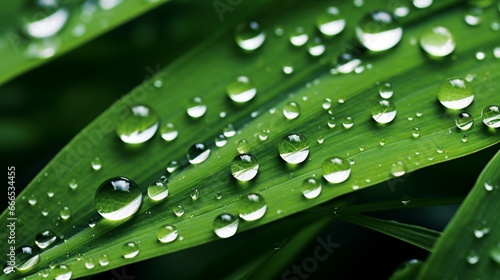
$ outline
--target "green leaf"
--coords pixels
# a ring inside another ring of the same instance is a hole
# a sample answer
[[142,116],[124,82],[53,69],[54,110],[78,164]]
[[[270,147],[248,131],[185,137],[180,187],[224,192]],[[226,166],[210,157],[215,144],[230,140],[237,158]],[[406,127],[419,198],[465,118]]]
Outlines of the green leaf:
[[500,164],[500,153],[497,153],[484,169],[473,188],[450,223],[444,231],[442,236],[436,244],[433,252],[425,263],[417,279],[443,278],[452,279],[458,277],[466,279],[471,278],[483,278],[494,279],[500,277],[500,247],[498,236],[500,229],[500,223],[497,216],[499,210]]
[[[361,8],[354,7],[347,1],[338,5],[348,21],[348,28],[338,36],[324,41],[327,52],[320,58],[311,58],[304,48],[291,47],[287,37],[273,35],[274,27],[281,26],[287,33],[301,25],[313,35],[314,18],[331,4],[325,1],[314,5],[300,1],[288,1],[284,3],[270,3],[254,15],[265,24],[267,35],[264,45],[254,53],[243,53],[234,43],[234,27],[222,29],[209,40],[187,53],[156,76],[137,87],[103,113],[72,140],[40,173],[18,197],[16,207],[18,243],[32,245],[36,234],[51,229],[59,236],[58,245],[44,250],[40,255],[40,263],[30,270],[20,273],[28,279],[42,278],[36,274],[50,265],[67,264],[76,278],[218,240],[212,229],[213,218],[222,213],[238,214],[238,201],[243,194],[258,193],[267,201],[267,212],[263,218],[253,222],[240,221],[238,232],[245,231],[302,211],[339,196],[391,179],[391,165],[403,161],[407,172],[470,154],[498,143],[500,139],[498,131],[486,129],[480,120],[480,111],[487,105],[500,103],[500,96],[494,94],[500,87],[495,81],[500,78],[499,61],[490,55],[480,62],[473,56],[479,48],[490,50],[497,44],[497,35],[485,25],[473,28],[455,24],[462,18],[462,9],[454,6],[456,1],[441,1],[426,9],[413,12],[403,19],[404,38],[396,47],[381,54],[363,53],[360,57],[365,67],[361,74],[330,75],[331,62],[342,52],[355,47],[354,26],[366,12],[387,7],[385,1],[369,1]],[[115,222],[101,219],[95,210],[94,193],[103,181],[116,176],[126,176],[141,185],[144,198],[139,212],[125,221]],[[133,146],[122,143],[114,132],[116,124],[122,122],[127,105],[146,104],[158,113],[163,124],[172,123],[178,128],[179,137],[171,142],[166,142],[158,135],[148,142]],[[455,127],[454,120],[457,112],[443,110],[436,100],[436,92],[442,81],[451,76],[465,77],[473,72],[476,78],[472,82],[477,97],[467,111],[473,115],[476,124],[468,132],[468,142],[462,142],[464,134]],[[430,60],[410,38],[418,38],[425,29],[438,24],[448,26],[458,43],[453,59]],[[303,180],[310,177],[321,178],[323,162],[333,156],[343,157],[353,163],[350,178],[341,184],[328,184],[324,179],[321,196],[311,200],[305,199],[300,190]],[[378,98],[376,82],[390,81],[395,91],[392,100],[397,106],[397,119],[388,125],[377,125],[371,117],[370,107]],[[286,165],[278,155],[277,146],[282,138],[292,132],[302,133],[309,140],[310,152],[307,162],[294,166]],[[230,165],[243,139],[259,162],[259,172],[256,178],[245,184],[237,183],[231,175]],[[239,75],[246,75],[254,82],[258,92],[254,100],[242,105],[233,104],[226,96],[226,86]],[[165,173],[165,168],[171,160],[179,161],[181,168],[169,177],[169,198],[156,203],[145,196],[147,186]],[[210,157],[200,165],[190,165],[186,158],[187,150],[196,143],[203,143],[212,150]],[[209,111],[200,119],[188,118],[185,108],[194,97],[202,97]],[[156,234],[157,228],[173,224],[179,231],[178,240],[168,244],[159,244]],[[229,123],[239,132],[222,148],[215,147],[214,140]],[[300,116],[294,120],[286,120],[282,113],[284,106],[292,101],[297,102],[301,108]],[[121,248],[128,242],[139,242],[140,252],[135,258],[123,258]],[[111,263],[88,270],[84,262],[90,258],[96,261],[104,254],[109,256]],[[337,121],[335,127],[330,129],[327,124],[332,116],[321,107],[327,97],[333,101],[332,112]],[[101,171],[93,171],[90,163],[98,156],[103,164]],[[342,120],[347,117],[354,119],[354,126],[349,129],[343,128]],[[186,213],[181,217],[174,216],[172,208],[182,205]],[[282,74],[283,65],[292,65],[295,69],[291,75]],[[62,219],[60,213],[65,206],[72,212],[68,219]],[[484,12],[484,21],[496,18],[492,9]],[[263,142],[258,136],[263,129],[269,129],[269,137]],[[411,136],[413,127],[419,127],[422,135],[417,138]],[[189,196],[195,188],[201,193],[196,201]],[[68,187],[73,178],[78,185],[75,191]],[[89,219],[97,220],[95,228],[88,228]],[[7,275],[1,279],[11,279],[20,275]],[[2,251],[8,251],[7,244],[1,243]],[[2,231],[0,239],[5,241],[7,233]],[[155,86],[156,79],[162,81],[162,87]],[[5,220],[9,212],[5,211],[0,218]],[[218,192],[223,193],[220,201],[216,197]]]

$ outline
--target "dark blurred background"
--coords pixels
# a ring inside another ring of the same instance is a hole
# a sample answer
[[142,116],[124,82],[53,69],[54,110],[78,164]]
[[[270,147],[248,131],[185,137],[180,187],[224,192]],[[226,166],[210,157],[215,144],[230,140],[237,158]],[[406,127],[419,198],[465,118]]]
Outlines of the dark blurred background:
[[[84,127],[114,102],[144,80],[177,58],[196,44],[213,33],[213,26],[219,20],[208,1],[206,5],[194,5],[180,1],[167,4],[118,28],[107,35],[15,79],[0,87],[0,155],[4,166],[16,165],[16,182],[19,192],[52,158],[62,147]],[[317,236],[325,239],[329,234],[333,242],[341,244],[325,262],[319,262],[317,270],[304,279],[387,279],[402,262],[411,259],[425,259],[428,252],[392,238],[351,224],[334,221]],[[416,198],[465,196],[482,169],[498,149],[497,145],[473,155],[441,164],[437,167],[425,168],[405,176],[401,182],[384,183],[352,195],[356,201],[365,202],[393,199],[399,200],[404,194]],[[243,240],[253,240],[255,236],[264,235],[273,225],[269,225],[240,234],[228,240],[223,240],[93,276],[86,279],[185,279],[200,278],[199,269],[204,268]],[[441,231],[456,211],[456,205],[421,209],[411,209],[381,213],[374,216],[421,225]],[[229,261],[225,261],[210,269],[220,273],[247,261],[245,257],[253,253],[249,251],[241,251]],[[311,255],[318,243],[314,238],[296,259],[293,264],[299,265]],[[274,237],[252,244],[253,251],[266,250],[281,240]],[[206,24],[193,24],[193,18],[210,19]],[[215,278],[209,273],[201,278]],[[207,16],[207,7],[211,14]]]

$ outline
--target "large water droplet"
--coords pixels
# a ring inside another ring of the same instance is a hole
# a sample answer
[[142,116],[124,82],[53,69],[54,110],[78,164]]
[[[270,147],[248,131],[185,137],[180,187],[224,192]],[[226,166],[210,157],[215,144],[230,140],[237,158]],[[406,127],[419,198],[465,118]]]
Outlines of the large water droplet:
[[124,258],[128,259],[133,258],[139,254],[140,250],[138,244],[135,242],[128,242],[122,246],[121,251]]
[[319,196],[321,192],[322,186],[320,181],[314,178],[306,178],[302,183],[301,189],[303,196],[309,199],[311,199],[315,198]]
[[338,34],[344,30],[346,23],[345,19],[341,14],[338,8],[333,6],[327,8],[325,12],[319,15],[316,21],[316,25],[318,29],[323,35],[328,36],[333,36]]
[[85,261],[85,267],[88,269],[93,269],[95,266],[95,261],[91,258],[86,258]]
[[253,194],[244,195],[239,201],[238,206],[239,212],[239,216],[243,219],[247,221],[254,221],[259,219],[263,217],[267,209],[267,205],[264,199],[260,194],[252,193]]
[[137,212],[142,202],[142,194],[138,185],[133,181],[125,177],[114,177],[103,182],[96,191],[94,198],[97,210],[100,215],[109,220],[120,220],[128,218]]
[[[63,28],[67,21],[69,14],[68,10],[65,8],[54,9],[54,7],[41,7],[44,11],[37,12],[33,19],[35,20],[27,22],[24,26],[24,29],[29,36],[36,38],[44,38],[51,37],[55,35]],[[37,3],[42,3],[48,1],[37,1]],[[39,6],[45,6],[44,4]],[[57,8],[57,2],[56,5]]]
[[247,181],[251,180],[256,176],[258,172],[259,166],[257,159],[253,156],[249,154],[243,154],[236,156],[233,160],[231,164],[231,172],[234,178],[240,181]]
[[471,26],[475,26],[479,25],[482,21],[483,10],[479,7],[470,7],[466,13],[464,17],[465,22],[469,25]]
[[286,119],[291,120],[296,119],[300,114],[300,107],[296,102],[292,101],[291,101],[284,106],[283,113]]
[[57,236],[56,235],[53,231],[49,230],[46,230],[36,235],[35,239],[35,243],[40,249],[44,249],[48,247],[52,244],[57,240]]
[[208,148],[202,143],[196,143],[198,144],[194,144],[188,151],[187,155],[188,159],[191,164],[199,164],[205,161],[210,155],[211,150]]
[[232,236],[237,232],[239,220],[237,217],[227,213],[226,213],[219,215],[214,219],[213,223],[213,227],[215,234],[221,238],[228,238]]
[[303,27],[300,26],[291,32],[290,37],[290,41],[292,44],[293,45],[298,47],[303,45],[306,44],[309,38],[308,34],[305,31]]
[[301,163],[305,161],[309,154],[309,144],[307,139],[302,134],[296,133],[292,133],[282,138],[278,144],[278,151],[281,158],[287,162],[293,164],[297,164]]
[[471,104],[474,98],[474,95],[472,87],[470,83],[460,78],[450,78],[443,82],[440,86],[438,92],[438,99],[443,106],[450,109],[463,109]]
[[177,239],[178,235],[178,231],[176,227],[171,225],[164,225],[166,226],[161,226],[157,231],[157,236],[158,240],[162,243],[168,243],[172,242]]
[[65,264],[61,264],[56,266],[52,269],[52,276],[53,276],[55,280],[67,280],[71,279],[72,273],[71,269],[66,265]]
[[246,51],[252,51],[260,47],[264,42],[266,38],[266,34],[259,23],[255,21],[249,21],[251,22],[239,24],[236,28],[235,33],[235,40],[240,48]]
[[107,266],[110,262],[109,256],[106,254],[102,254],[98,259],[98,261],[101,267],[102,266]]
[[392,176],[396,177],[400,177],[404,175],[406,172],[406,165],[401,161],[397,161],[397,162],[392,164],[391,168],[391,172]]
[[228,95],[230,99],[237,103],[244,103],[249,101],[255,97],[257,90],[253,84],[248,77],[244,76],[239,76],[227,86],[226,90]]
[[16,269],[22,271],[27,270],[35,266],[40,260],[39,253],[38,255],[38,250],[29,246],[21,246],[15,250],[15,260],[16,258],[15,265]]
[[472,127],[474,123],[474,119],[469,113],[465,112],[462,112],[458,114],[455,120],[455,123],[458,129],[459,128],[461,130],[468,130]]
[[420,39],[420,45],[425,52],[434,57],[443,57],[453,52],[455,48],[455,41],[450,31],[446,27],[438,26],[440,27],[435,27],[424,32]]
[[175,206],[173,210],[174,214],[178,217],[180,217],[184,215],[185,211],[183,206],[181,205],[177,205],[179,206]]
[[491,128],[499,128],[500,126],[500,107],[496,105],[492,105],[484,108],[481,115],[483,123],[487,126]]
[[382,51],[390,49],[400,41],[402,37],[403,31],[400,25],[391,13],[387,11],[374,11],[364,16],[356,27],[356,35],[359,41],[363,46],[372,51]]
[[207,107],[203,101],[202,98],[198,97],[193,97],[195,98],[191,99],[189,103],[188,102],[187,113],[188,115],[193,118],[199,118],[203,116],[206,112],[207,111]]
[[333,183],[341,183],[345,181],[349,178],[351,171],[351,166],[349,162],[343,158],[339,157],[334,157],[327,159],[323,162],[322,166],[322,170],[323,176],[328,182]]
[[164,140],[168,142],[172,141],[176,139],[178,135],[178,131],[172,123],[166,123],[160,127],[160,132],[161,136]]
[[380,100],[375,103],[372,107],[372,118],[378,123],[384,124],[389,123],[395,119],[396,115],[396,107],[391,101],[383,99],[385,100]]
[[168,186],[166,182],[163,182],[159,180],[150,184],[147,189],[148,196],[153,200],[155,201],[159,201],[164,199],[168,196],[169,192]]
[[153,137],[157,130],[159,125],[159,115],[151,108],[145,105],[136,105],[128,108],[121,114],[122,120],[116,125],[116,131],[121,140],[126,143],[135,144],[143,143]]

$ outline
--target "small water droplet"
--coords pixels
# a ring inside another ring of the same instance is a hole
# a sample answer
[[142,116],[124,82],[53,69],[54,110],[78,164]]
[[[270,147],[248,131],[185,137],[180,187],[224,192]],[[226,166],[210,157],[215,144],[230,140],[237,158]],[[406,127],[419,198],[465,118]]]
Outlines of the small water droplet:
[[468,141],[468,136],[469,138],[468,134],[464,134],[461,140],[463,143],[469,142]]
[[302,46],[308,42],[309,37],[306,32],[305,32],[303,27],[299,26],[295,30],[294,29],[290,35],[290,42],[295,46]]
[[199,164],[205,161],[210,155],[211,150],[208,148],[202,143],[197,143],[192,146],[188,151],[188,152],[187,156],[190,163],[194,165]]
[[291,120],[296,119],[300,114],[300,107],[296,102],[292,101],[291,101],[284,106],[283,113],[286,119]]
[[107,266],[110,262],[109,256],[106,254],[102,254],[98,259],[98,261],[101,267],[102,266]]
[[396,108],[394,104],[388,100],[383,99],[376,102],[372,107],[372,118],[378,123],[384,124],[392,122],[396,116]]
[[268,136],[269,136],[270,130],[268,129],[264,129],[260,131],[259,135],[258,135],[260,140],[263,141],[267,140]]
[[391,6],[392,6],[391,12],[397,17],[400,18],[406,17],[409,14],[410,10],[409,6],[404,2],[393,2]]
[[161,136],[165,141],[169,142],[175,140],[178,136],[178,131],[172,123],[165,123],[167,124],[163,124],[160,128],[160,132]]
[[40,261],[40,257],[37,249],[29,246],[19,246],[15,251],[15,267],[17,270],[24,271],[30,269],[36,265]]
[[496,105],[490,105],[492,106],[488,106],[483,109],[481,114],[482,120],[485,125],[490,128],[499,128],[500,126],[500,107]]
[[339,73],[346,74],[353,72],[361,63],[362,62],[361,60],[350,53],[343,53],[338,56],[336,64],[336,69]]
[[416,138],[420,137],[421,133],[420,128],[416,127],[415,126],[412,130],[412,135],[415,139]]
[[85,267],[88,269],[93,269],[95,266],[95,261],[91,258],[86,258],[85,261]]
[[464,16],[464,20],[467,24],[471,26],[475,26],[479,25],[482,21],[482,19],[483,9],[479,7],[475,7],[473,6],[468,9]]
[[255,97],[257,90],[253,84],[247,76],[238,76],[235,80],[230,83],[229,84],[226,89],[228,95],[230,99],[237,103],[245,103],[249,101]]
[[127,107],[120,115],[121,120],[116,127],[116,133],[123,142],[130,144],[136,144],[143,143],[152,138],[158,129],[159,123],[159,115],[151,108],[145,105],[136,105],[131,107]]
[[99,157],[96,157],[92,160],[91,164],[91,168],[95,171],[99,171],[102,167],[102,163]]
[[319,137],[318,135],[317,142],[319,144],[323,144],[324,142],[324,137],[320,135]]
[[328,127],[330,128],[334,128],[336,125],[336,118],[332,116],[330,117],[329,118],[327,124]]
[[180,217],[184,215],[185,211],[184,207],[182,205],[178,205],[173,208],[173,210],[174,214],[178,217]]
[[302,134],[296,133],[292,133],[282,138],[278,144],[278,151],[282,159],[287,162],[293,164],[297,164],[301,163],[305,161],[309,154],[309,144],[307,139]]
[[238,153],[243,154],[248,153],[250,150],[250,146],[246,140],[242,139],[237,142],[237,149]]
[[266,38],[266,33],[258,22],[254,21],[249,21],[251,22],[242,23],[237,26],[235,32],[235,40],[237,44],[242,50],[251,52],[255,50],[261,46],[264,42]]
[[37,201],[36,197],[34,195],[30,195],[32,196],[28,199],[28,203],[32,206],[36,205]]
[[96,225],[96,223],[94,219],[90,219],[88,223],[88,225],[90,228],[94,228]]
[[284,67],[283,65],[283,73],[287,74],[288,75],[293,73],[294,69],[293,67],[289,65],[285,65]]
[[156,79],[153,83],[153,85],[157,88],[161,88],[163,85],[163,81],[160,79]]
[[60,211],[60,217],[64,220],[66,220],[70,218],[71,216],[71,210],[67,207],[63,207]]
[[190,194],[191,199],[194,201],[198,200],[200,196],[200,191],[197,189],[193,189]]
[[382,138],[382,139],[379,140],[379,145],[382,146],[380,147],[385,146],[386,142],[386,140]]
[[267,209],[267,205],[265,199],[259,194],[254,193],[245,195],[240,199],[238,204],[239,214],[240,218],[247,221],[254,221],[259,219],[263,217]]
[[306,179],[302,182],[302,184],[301,188],[303,196],[307,198],[307,199],[311,199],[315,198],[319,196],[321,192],[322,186],[320,181],[316,179],[311,177]]
[[135,242],[129,242],[127,243],[126,243],[122,246],[121,251],[124,258],[128,259],[136,257],[139,254],[140,250],[138,244]]
[[157,231],[157,236],[158,240],[162,243],[168,243],[172,242],[177,239],[178,235],[178,231],[176,227],[171,225],[164,225],[166,226],[161,226]]
[[322,106],[322,108],[326,110],[330,109],[332,105],[332,103],[331,99],[327,98],[323,101]]
[[410,205],[411,199],[410,195],[406,194],[403,194],[401,198],[401,203],[405,206],[407,206],[409,203]]
[[69,184],[68,184],[70,188],[70,189],[75,190],[78,188],[78,184],[75,179],[71,179],[73,180],[70,180]]
[[479,239],[480,239],[485,236],[484,235],[488,234],[490,230],[489,227],[482,227],[474,229],[474,236]]
[[228,141],[227,142],[227,138],[222,134],[220,134],[216,136],[215,141],[215,145],[218,147],[222,147],[226,145]]
[[239,220],[237,217],[227,213],[225,213],[220,215],[216,216],[213,222],[213,229],[216,235],[221,238],[228,238],[232,236],[236,233],[238,228]]
[[350,118],[349,116],[343,119],[343,123],[342,123],[344,128],[348,129],[352,128],[354,124],[354,121],[351,116]]
[[378,88],[378,91],[381,98],[388,99],[392,97],[394,92],[391,84],[387,82],[383,83],[381,83]]
[[480,258],[479,255],[477,255],[474,251],[470,251],[466,258],[466,259],[469,264],[473,265],[479,262]]
[[125,177],[113,177],[103,182],[96,191],[94,198],[96,208],[99,214],[105,218],[113,221],[125,219],[137,212],[142,202],[142,194],[139,186],[133,181]]
[[474,123],[474,119],[469,113],[465,112],[462,112],[458,114],[455,120],[456,127],[463,131],[468,130],[472,127]]
[[322,41],[321,38],[317,37],[315,37],[307,43],[307,48],[310,55],[314,57],[322,55],[325,51],[325,46]]
[[485,181],[484,186],[487,191],[491,191],[495,188],[494,187],[490,182],[486,182]]
[[413,0],[413,5],[417,8],[422,9],[427,8],[432,5],[433,1],[434,0]]
[[484,60],[486,56],[487,55],[483,52],[481,51],[477,51],[479,52],[476,52],[475,56],[477,60]]
[[372,51],[382,51],[387,50],[395,46],[402,38],[403,31],[400,25],[392,14],[387,11],[380,10],[369,13],[363,17],[356,27],[356,36],[361,44],[368,49]]
[[191,99],[189,103],[188,102],[187,113],[188,115],[193,118],[199,118],[203,116],[206,112],[207,111],[207,107],[201,97],[193,97],[195,98]]
[[51,273],[55,280],[67,280],[71,279],[72,273],[71,269],[66,265],[65,264],[61,264],[56,266],[52,269],[52,273]]
[[218,191],[215,195],[215,198],[218,200],[222,199],[223,195],[222,192]]
[[160,201],[164,199],[168,196],[169,192],[168,186],[166,182],[163,182],[159,180],[157,180],[149,185],[147,189],[148,196],[154,201]]
[[247,181],[251,180],[256,176],[258,172],[259,166],[257,159],[253,156],[249,154],[243,154],[236,156],[233,160],[231,164],[231,172],[233,177],[239,181]]
[[448,55],[454,51],[456,44],[452,34],[447,28],[440,26],[434,27],[424,32],[420,39],[420,45],[423,50],[428,54],[433,57],[443,57]]
[[397,161],[397,162],[392,164],[391,169],[391,174],[395,177],[399,177],[403,176],[406,172],[406,165],[401,161]]
[[180,163],[174,160],[174,161],[169,162],[169,163],[166,168],[166,171],[170,173],[172,173],[176,171],[180,166]]
[[236,135],[236,131],[233,125],[232,124],[228,124],[223,130],[223,132],[224,136],[228,138],[232,137]]
[[322,172],[323,176],[328,182],[333,183],[341,183],[345,181],[349,178],[351,171],[351,166],[348,161],[343,158],[339,157],[334,157],[327,159],[323,162],[322,167]]
[[442,154],[444,151],[444,150],[443,146],[440,145],[436,147],[436,151],[438,154]]
[[320,32],[324,35],[328,37],[337,35],[344,30],[346,24],[346,20],[341,14],[337,7],[332,6],[327,8],[325,12],[321,13],[316,20],[316,26]]

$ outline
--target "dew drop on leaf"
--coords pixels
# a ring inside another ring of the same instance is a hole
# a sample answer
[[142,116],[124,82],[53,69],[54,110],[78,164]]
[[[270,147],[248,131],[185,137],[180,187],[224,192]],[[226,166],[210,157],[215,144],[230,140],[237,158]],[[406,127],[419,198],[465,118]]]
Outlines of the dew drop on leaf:
[[265,41],[266,37],[266,33],[258,22],[254,21],[242,23],[236,27],[235,34],[235,40],[237,44],[242,50],[247,51],[253,51],[260,47]]
[[491,128],[499,128],[500,126],[500,107],[496,105],[492,105],[484,108],[481,115],[483,123],[488,127]]
[[95,266],[95,261],[91,258],[86,258],[85,261],[85,267],[88,269],[93,269]]
[[232,215],[227,213],[226,213],[216,216],[213,222],[213,229],[216,235],[221,238],[228,238],[232,236],[237,232],[239,221],[238,217]]
[[67,207],[63,207],[60,211],[60,217],[64,220],[66,220],[70,218],[71,216],[71,210]]
[[98,259],[98,261],[101,267],[102,266],[107,266],[110,262],[109,256],[106,254],[102,254]]
[[105,218],[113,221],[125,219],[137,212],[142,202],[142,194],[138,185],[133,181],[125,177],[113,177],[103,182],[96,191],[94,198],[96,208],[99,214]]
[[147,193],[150,198],[154,201],[160,201],[164,199],[168,196],[169,192],[168,186],[166,182],[162,182],[161,180],[157,180],[149,185],[147,189]]
[[183,206],[182,205],[178,205],[173,208],[173,210],[174,214],[178,217],[180,217],[184,215],[185,211]]
[[397,111],[396,112],[396,107],[391,101],[383,99],[376,102],[372,107],[372,118],[378,123],[384,124],[392,122],[395,119]]
[[329,37],[334,36],[338,34],[344,30],[346,24],[346,20],[341,14],[337,7],[332,6],[327,8],[324,12],[319,15],[316,20],[316,26],[321,33],[325,36]]
[[126,243],[122,246],[121,251],[124,258],[128,259],[136,257],[139,254],[140,250],[138,244],[135,242],[129,242],[127,243]]
[[473,251],[470,251],[468,255],[466,257],[467,262],[472,265],[473,265],[479,262],[480,258],[478,254]]
[[152,138],[158,129],[159,123],[159,115],[151,108],[145,105],[136,105],[131,107],[128,107],[121,112],[119,117],[120,119],[116,127],[116,133],[123,142],[130,144],[138,144],[143,143]]
[[99,171],[102,167],[102,163],[99,157],[95,157],[91,162],[91,168],[95,171]]
[[256,176],[258,172],[259,166],[257,159],[253,156],[249,154],[241,154],[236,156],[233,160],[231,164],[231,172],[233,177],[239,181],[243,181],[243,182],[252,180]]
[[391,167],[391,172],[392,176],[396,177],[400,177],[404,175],[406,172],[406,165],[401,161],[397,161],[397,162],[392,164]]
[[378,91],[381,98],[388,99],[392,97],[394,92],[394,91],[391,84],[387,82],[383,82],[385,83],[380,83],[378,87]]
[[175,140],[178,136],[178,131],[174,125],[175,124],[169,123],[165,123],[167,124],[163,124],[160,128],[160,134],[162,138],[163,139],[168,142]]
[[237,149],[238,153],[243,154],[248,153],[250,150],[250,146],[246,140],[242,139],[237,142]]
[[456,127],[463,131],[468,130],[472,127],[474,123],[474,119],[469,113],[465,112],[462,112],[458,114],[455,120]]
[[161,226],[157,231],[157,236],[158,240],[162,243],[168,243],[172,242],[177,239],[178,235],[178,231],[176,227],[171,225],[164,225],[166,226]]
[[412,135],[415,139],[416,138],[420,137],[421,133],[421,132],[420,128],[416,127],[415,126],[412,130]]
[[369,50],[374,51],[384,51],[393,47],[401,40],[403,32],[401,25],[398,23],[396,18],[388,11],[379,10],[367,14],[363,17],[356,27],[356,37],[361,44]]
[[198,143],[196,144],[195,144],[188,150],[187,157],[190,163],[194,165],[199,164],[205,161],[210,155],[211,150],[205,146],[206,145],[202,143]]
[[29,246],[19,246],[15,251],[15,268],[20,271],[24,271],[30,269],[36,265],[40,260],[40,258],[39,253],[37,249]]
[[443,57],[448,55],[452,53],[455,49],[456,44],[452,34],[447,28],[440,26],[434,27],[424,32],[420,38],[419,42],[422,49],[428,54],[432,57]]
[[66,265],[65,264],[61,264],[56,266],[52,269],[52,271],[51,275],[53,276],[55,280],[67,280],[71,279],[72,273],[71,269]]
[[306,179],[302,182],[301,189],[303,196],[308,199],[312,199],[317,197],[320,195],[322,188],[321,182],[320,181],[316,179],[311,177]]
[[231,100],[237,103],[245,103],[249,101],[254,98],[257,92],[256,88],[251,81],[247,76],[238,76],[235,80],[229,83],[226,89],[228,95]]
[[70,189],[75,190],[78,188],[78,184],[75,179],[71,179],[73,180],[70,180],[69,184],[68,184],[70,188]]
[[298,164],[305,161],[309,154],[309,143],[305,136],[301,134],[297,133],[291,133],[280,140],[278,144],[278,151],[281,158],[288,163],[294,164]]
[[218,147],[222,147],[226,145],[228,141],[227,142],[227,138],[222,134],[220,134],[216,136],[215,141],[215,145]]
[[23,20],[32,19],[24,23],[23,28],[27,35],[33,38],[45,38],[52,37],[58,33],[65,25],[67,21],[69,16],[69,12],[66,8],[60,7],[56,1],[31,1],[36,3],[34,14],[37,16],[29,17],[24,17]]
[[286,119],[291,120],[296,119],[298,116],[299,118],[300,112],[301,112],[300,107],[296,102],[292,101],[291,101],[284,106],[283,113]]
[[321,56],[325,51],[325,46],[322,41],[321,38],[317,37],[313,37],[307,44],[307,49],[310,55],[314,57]]
[[297,47],[302,46],[308,42],[309,36],[305,31],[303,27],[300,26],[296,28],[291,32],[289,40],[290,40],[291,44]]
[[427,8],[432,5],[433,1],[434,0],[413,0],[413,5],[417,8],[422,9]]
[[57,240],[57,236],[56,235],[53,231],[49,230],[46,230],[40,233],[35,236],[35,243],[40,249],[44,249],[48,247],[52,244]]
[[344,118],[342,124],[344,128],[349,129],[353,127],[354,125],[354,121],[352,117],[349,116]]
[[195,97],[189,101],[187,108],[187,114],[191,117],[196,119],[201,117],[206,113],[207,109],[207,107],[201,97]]
[[322,167],[322,172],[323,176],[328,182],[338,184],[336,183],[341,183],[345,181],[349,178],[351,171],[351,166],[348,161],[341,157],[334,157],[327,159],[323,162]]
[[197,189],[193,189],[190,194],[191,199],[194,201],[198,200],[200,196],[200,191]]
[[336,70],[341,73],[343,74],[347,74],[353,72],[357,66],[358,67],[361,63],[361,60],[352,54],[350,53],[343,53],[338,56],[336,63]]
[[238,203],[239,215],[243,220],[250,221],[254,221],[259,219],[263,217],[267,209],[267,205],[265,199],[259,194],[254,193],[246,195],[242,196]]

